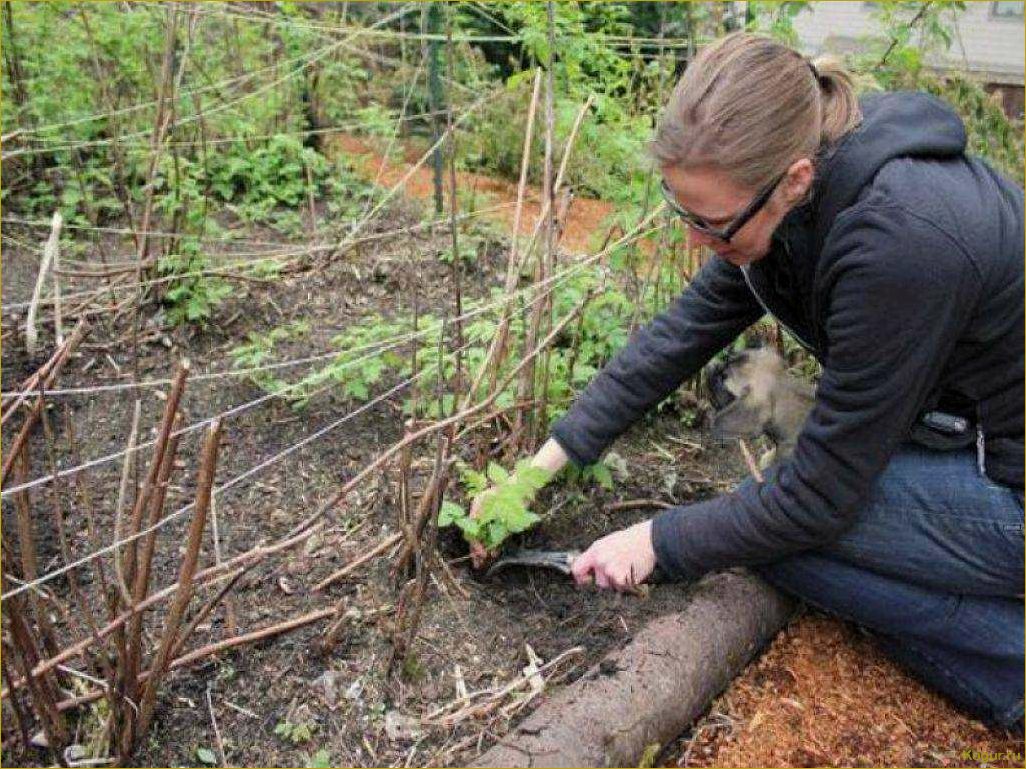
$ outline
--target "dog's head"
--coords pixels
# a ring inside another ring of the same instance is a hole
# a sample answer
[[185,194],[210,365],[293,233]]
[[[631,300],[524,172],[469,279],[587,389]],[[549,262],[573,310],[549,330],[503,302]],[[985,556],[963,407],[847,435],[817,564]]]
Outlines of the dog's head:
[[716,410],[712,423],[712,435],[719,440],[742,438],[753,439],[772,430],[774,418],[775,393],[781,380],[788,376],[784,360],[771,348],[755,348],[732,354],[725,362],[712,365],[706,370],[712,404]]

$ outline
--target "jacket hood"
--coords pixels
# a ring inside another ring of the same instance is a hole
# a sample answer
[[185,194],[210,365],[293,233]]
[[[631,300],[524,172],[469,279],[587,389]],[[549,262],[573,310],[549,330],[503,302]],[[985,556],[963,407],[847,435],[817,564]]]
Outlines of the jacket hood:
[[936,97],[919,92],[894,92],[863,97],[860,101],[863,112],[863,120],[859,127],[845,137],[823,161],[814,206],[818,229],[825,234],[838,214],[853,203],[867,183],[871,181],[879,169],[891,160],[902,157],[940,158],[961,156],[965,151],[967,138],[963,122],[950,106]]

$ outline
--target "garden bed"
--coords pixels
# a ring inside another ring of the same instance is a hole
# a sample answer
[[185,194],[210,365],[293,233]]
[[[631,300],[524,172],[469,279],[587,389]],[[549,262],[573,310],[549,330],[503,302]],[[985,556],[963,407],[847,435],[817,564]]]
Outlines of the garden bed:
[[[174,670],[160,691],[155,727],[132,759],[140,765],[189,765],[213,759],[237,765],[468,765],[561,687],[574,681],[611,652],[624,648],[648,622],[686,607],[691,587],[656,585],[647,599],[576,589],[566,578],[548,572],[508,571],[489,581],[470,571],[462,538],[445,529],[439,542],[454,580],[432,583],[413,647],[398,668],[392,664],[395,594],[388,552],[320,592],[313,589],[325,577],[375,547],[396,531],[397,467],[392,462],[333,510],[324,531],[247,573],[231,593],[231,619],[223,606],[198,628],[193,647],[340,606],[347,617],[331,649],[322,643],[334,615]],[[809,614],[794,623],[661,758],[667,765],[960,764],[965,749],[996,753],[1022,745],[963,716],[903,675],[847,626]],[[190,358],[195,373],[231,368],[231,350],[276,328],[306,328],[277,342],[274,357],[285,360],[329,348],[332,337],[367,319],[408,313],[415,292],[421,312],[442,313],[451,301],[451,267],[438,258],[447,248],[448,231],[438,227],[367,245],[339,257],[306,263],[270,282],[242,281],[205,330],[169,330],[154,313],[143,318],[148,338],[139,362],[139,379],[170,377],[176,359]],[[559,482],[543,492],[534,509],[550,512],[539,527],[518,540],[528,547],[582,548],[603,534],[654,514],[650,501],[682,503],[728,491],[745,473],[735,447],[712,445],[701,431],[684,427],[680,409],[672,407],[635,428],[617,445],[619,478],[613,491],[594,484]],[[218,498],[216,508],[223,559],[283,536],[403,433],[401,398],[384,401]],[[288,448],[359,403],[328,392],[299,411],[276,399],[225,421],[218,481],[234,476]],[[131,419],[132,391],[67,398],[68,412],[51,411],[59,443],[68,439],[66,418],[75,424],[77,454],[86,459],[122,450]],[[62,387],[127,381],[129,324],[96,327],[62,376]],[[242,376],[189,383],[181,410],[187,425],[259,397],[262,391]],[[489,240],[464,272],[466,296],[480,297],[503,279],[506,246]],[[4,303],[22,301],[33,283],[39,256],[17,247],[5,247]],[[106,537],[120,476],[120,463],[110,463],[85,475]],[[156,586],[175,581],[187,517],[166,526],[153,568]],[[182,442],[178,472],[168,492],[168,510],[192,500],[198,439],[194,434]],[[3,390],[14,389],[41,361],[27,359],[16,336],[4,343]],[[71,712],[81,744],[94,737],[104,710],[95,704]],[[433,447],[421,444],[412,458],[411,490],[418,495],[431,471]],[[413,203],[396,203],[380,221],[392,228],[418,225],[422,215]],[[41,517],[36,539],[45,571],[60,565],[56,540]],[[89,552],[83,508],[69,505],[66,515],[76,554]],[[44,764],[45,751],[19,752],[10,726],[4,733],[4,762]],[[156,390],[142,395],[144,436],[156,422],[166,402]],[[597,206],[590,206],[568,232],[595,228]],[[48,473],[43,450],[35,450],[30,478]],[[46,488],[32,491],[34,508],[49,509]],[[251,239],[275,239],[274,231],[250,229]],[[509,189],[495,183],[488,192],[501,202]],[[212,563],[212,544],[206,540],[201,565]],[[156,634],[163,612],[155,612],[147,627]],[[81,584],[95,589],[85,568]]]

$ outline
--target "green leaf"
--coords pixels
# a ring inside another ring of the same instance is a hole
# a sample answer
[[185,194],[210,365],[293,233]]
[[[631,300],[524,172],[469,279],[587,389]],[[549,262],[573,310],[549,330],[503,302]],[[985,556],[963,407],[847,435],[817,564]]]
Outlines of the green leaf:
[[328,750],[324,749],[320,749],[311,757],[307,764],[308,769],[329,769],[332,765],[331,756]]
[[509,476],[508,472],[498,464],[493,462],[490,462],[487,469],[487,476],[493,483],[500,484],[508,480]]
[[461,530],[468,541],[479,541],[483,540],[482,533],[483,522],[479,519],[472,518],[466,516],[453,521]]
[[439,513],[438,520],[438,527],[445,527],[458,523],[459,520],[468,516],[461,506],[453,502],[447,500],[442,503]]
[[520,509],[510,510],[505,519],[506,528],[513,533],[519,533],[526,530],[536,524],[541,519],[538,515],[528,510],[522,508]]
[[349,381],[345,386],[345,390],[346,394],[359,400],[367,400],[369,397],[369,391],[364,382],[357,380]]
[[487,488],[488,480],[485,474],[476,471],[468,467],[463,467],[461,471],[462,482],[468,493],[474,496],[482,492]]
[[215,753],[210,748],[201,747],[196,749],[196,756],[198,760],[204,764],[213,766],[218,764]]
[[552,477],[552,473],[547,469],[531,465],[528,460],[518,464],[516,470],[516,476],[530,491],[536,491],[544,487]]
[[478,539],[489,549],[495,549],[501,545],[508,536],[509,532],[504,526],[498,525],[494,523],[484,528],[482,534]]
[[593,479],[607,490],[612,490],[614,486],[613,478],[610,468],[602,462],[592,465],[589,469]]

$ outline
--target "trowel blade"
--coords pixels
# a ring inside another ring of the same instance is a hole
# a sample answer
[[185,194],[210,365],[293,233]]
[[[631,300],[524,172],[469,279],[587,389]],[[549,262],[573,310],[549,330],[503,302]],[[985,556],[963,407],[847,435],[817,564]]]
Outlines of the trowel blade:
[[569,576],[574,561],[582,552],[578,550],[531,550],[523,549],[512,552],[496,561],[486,572],[486,576],[491,576],[501,569],[511,566],[523,566],[553,569]]

